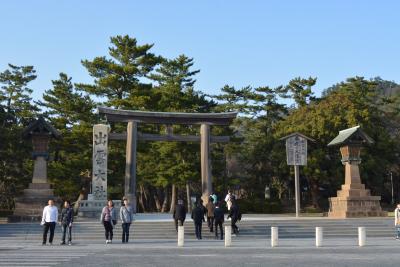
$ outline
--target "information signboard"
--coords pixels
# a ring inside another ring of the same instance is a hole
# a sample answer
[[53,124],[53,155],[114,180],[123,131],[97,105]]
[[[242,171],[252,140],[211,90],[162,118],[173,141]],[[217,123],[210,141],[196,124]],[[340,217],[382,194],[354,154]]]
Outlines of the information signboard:
[[293,165],[302,166],[307,165],[307,139],[302,137],[298,135],[294,135],[289,137],[286,140],[286,144],[287,164],[289,165]]

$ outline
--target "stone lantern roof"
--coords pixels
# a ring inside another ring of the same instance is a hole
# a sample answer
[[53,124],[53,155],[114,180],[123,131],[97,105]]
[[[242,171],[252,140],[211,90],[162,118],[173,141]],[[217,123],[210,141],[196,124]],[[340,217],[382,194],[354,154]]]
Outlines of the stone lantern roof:
[[38,135],[43,134],[52,136],[52,137],[57,139],[61,138],[61,134],[50,124],[46,122],[43,116],[39,116],[39,118],[28,125],[28,126],[23,132],[23,136],[24,138],[28,138],[32,136],[33,135]]
[[344,145],[357,144],[370,144],[374,143],[373,139],[366,134],[360,127],[361,126],[357,126],[350,128],[340,131],[339,132],[338,136],[337,136],[327,145],[330,146]]

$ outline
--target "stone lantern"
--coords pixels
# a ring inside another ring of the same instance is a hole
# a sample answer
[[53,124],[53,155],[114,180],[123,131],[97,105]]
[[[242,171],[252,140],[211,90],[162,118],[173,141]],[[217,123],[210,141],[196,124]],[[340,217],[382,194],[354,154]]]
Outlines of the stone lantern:
[[327,146],[340,146],[340,150],[342,158],[342,163],[345,167],[345,183],[337,193],[337,197],[329,198],[330,208],[328,215],[330,217],[346,218],[351,217],[384,216],[386,216],[386,212],[382,211],[380,204],[381,196],[371,196],[370,190],[366,189],[364,184],[362,184],[359,172],[359,164],[361,163],[361,159],[360,155],[361,149],[364,144],[372,144],[373,140],[358,126],[340,131],[338,136],[333,139]]
[[53,190],[47,180],[47,162],[49,158],[49,152],[48,145],[52,137],[53,138],[60,138],[61,136],[59,132],[51,125],[45,121],[43,117],[40,117],[29,125],[23,132],[23,137],[32,141],[33,150],[32,154],[34,161],[34,166],[32,183],[29,184],[29,188],[24,190],[23,195],[15,199],[15,206],[14,215],[9,217],[9,221],[24,221],[28,220],[31,221],[40,219],[43,207],[44,207],[49,199],[54,199],[54,195]]

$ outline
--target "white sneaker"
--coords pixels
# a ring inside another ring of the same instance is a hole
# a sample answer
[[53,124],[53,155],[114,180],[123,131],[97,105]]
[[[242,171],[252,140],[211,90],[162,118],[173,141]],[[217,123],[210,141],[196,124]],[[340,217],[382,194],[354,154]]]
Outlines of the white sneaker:
[[106,244],[110,243],[109,242],[109,240],[106,240]]
[[112,240],[109,240],[109,243],[112,243]]

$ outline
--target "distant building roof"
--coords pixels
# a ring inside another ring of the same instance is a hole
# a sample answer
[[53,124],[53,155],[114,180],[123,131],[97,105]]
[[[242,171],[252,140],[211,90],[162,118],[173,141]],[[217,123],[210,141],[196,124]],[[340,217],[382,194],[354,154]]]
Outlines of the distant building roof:
[[373,139],[368,136],[360,127],[361,126],[356,126],[351,128],[350,128],[340,131],[338,135],[328,144],[328,146],[332,146],[346,144],[365,143],[370,144],[374,143]]
[[45,133],[47,133],[57,139],[61,137],[61,134],[50,124],[41,116],[39,116],[39,118],[28,125],[28,127],[24,130],[23,135],[25,138],[29,137],[34,134]]

